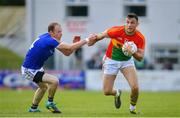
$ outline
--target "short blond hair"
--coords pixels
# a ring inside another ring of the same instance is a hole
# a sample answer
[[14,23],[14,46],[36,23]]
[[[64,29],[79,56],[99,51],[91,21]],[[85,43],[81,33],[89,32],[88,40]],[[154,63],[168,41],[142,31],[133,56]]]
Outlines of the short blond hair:
[[56,22],[53,22],[49,24],[48,28],[48,32],[52,31],[53,32],[56,25],[59,25],[60,27],[60,24]]

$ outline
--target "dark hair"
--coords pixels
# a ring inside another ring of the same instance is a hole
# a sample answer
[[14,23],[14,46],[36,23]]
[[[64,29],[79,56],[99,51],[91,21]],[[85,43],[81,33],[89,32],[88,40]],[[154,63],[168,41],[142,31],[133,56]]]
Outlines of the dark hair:
[[138,16],[134,13],[128,13],[127,18],[135,18],[138,22]]
[[52,22],[54,23],[50,23],[48,27],[48,32],[53,31],[54,31],[55,26],[60,24],[56,22]]

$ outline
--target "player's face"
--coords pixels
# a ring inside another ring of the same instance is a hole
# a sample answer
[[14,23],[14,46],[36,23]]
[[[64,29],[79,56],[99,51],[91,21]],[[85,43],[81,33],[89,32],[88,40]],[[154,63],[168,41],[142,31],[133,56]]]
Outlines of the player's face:
[[136,29],[136,28],[138,25],[138,21],[134,18],[126,18],[126,31],[129,33],[133,33]]
[[54,27],[53,36],[55,39],[60,40],[62,36],[62,31],[61,26],[57,25]]

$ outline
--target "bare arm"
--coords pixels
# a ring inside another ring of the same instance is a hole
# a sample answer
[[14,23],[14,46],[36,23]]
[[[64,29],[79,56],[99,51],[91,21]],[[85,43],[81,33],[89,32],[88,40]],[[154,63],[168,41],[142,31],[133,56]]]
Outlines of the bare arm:
[[93,45],[97,42],[105,38],[108,38],[109,37],[107,33],[107,30],[106,30],[103,32],[98,34],[94,34],[90,35],[89,39],[88,46],[92,46]]
[[97,39],[97,41],[101,40],[105,38],[108,38],[109,37],[107,33],[107,30],[105,30],[105,31],[98,34],[97,35],[96,41]]
[[74,52],[71,50],[64,49],[60,49],[56,48],[66,56],[68,56]]
[[73,53],[73,51],[77,50],[79,48],[88,42],[85,40],[81,40],[81,41],[71,44],[63,43],[65,42],[60,43],[57,47],[57,49],[63,53],[64,55],[68,56]]
[[137,52],[134,53],[133,56],[136,60],[141,61],[144,57],[144,50],[142,49],[138,49]]

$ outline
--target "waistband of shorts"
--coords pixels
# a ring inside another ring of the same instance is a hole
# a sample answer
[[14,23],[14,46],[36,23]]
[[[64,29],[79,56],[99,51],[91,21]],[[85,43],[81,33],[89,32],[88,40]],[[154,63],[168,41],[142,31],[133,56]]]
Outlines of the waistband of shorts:
[[115,60],[106,56],[107,55],[104,55],[103,59],[105,62],[106,59],[111,60],[117,62],[129,61],[133,59],[133,57],[132,57],[128,60],[122,60],[124,61],[119,60]]
[[21,66],[21,69],[24,69],[32,71],[38,70],[42,70],[40,69],[44,70],[42,67],[38,69],[33,69],[27,68],[23,66]]

